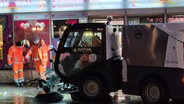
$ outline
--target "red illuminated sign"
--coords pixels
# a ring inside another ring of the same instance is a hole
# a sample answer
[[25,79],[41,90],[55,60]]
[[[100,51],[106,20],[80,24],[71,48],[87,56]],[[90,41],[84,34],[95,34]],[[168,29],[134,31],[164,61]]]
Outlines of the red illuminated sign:
[[164,22],[164,18],[161,16],[157,17],[141,17],[140,19],[140,23],[163,23]]
[[179,22],[184,22],[184,16],[180,16],[182,17],[169,17],[168,19],[168,23]]
[[70,20],[66,20],[66,24],[71,24],[69,25],[76,24],[78,23],[78,19],[68,19]]

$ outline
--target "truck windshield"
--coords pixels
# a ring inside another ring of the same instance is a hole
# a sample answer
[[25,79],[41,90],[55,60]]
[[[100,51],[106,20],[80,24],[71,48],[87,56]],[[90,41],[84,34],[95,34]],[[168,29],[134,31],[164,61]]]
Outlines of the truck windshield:
[[77,30],[68,32],[68,35],[64,44],[63,45],[64,52],[60,53],[60,60],[59,58],[60,64],[58,64],[58,67],[61,73],[67,75],[65,76],[70,76],[84,69],[93,63],[96,62],[101,59],[102,49],[102,35],[103,31],[101,29],[100,31],[98,30],[86,29],[88,30],[82,29],[84,30],[75,29]]
[[64,45],[64,47],[100,47],[101,45],[102,36],[102,32],[85,31],[82,32],[78,31],[73,31],[75,32],[70,32],[68,37]]

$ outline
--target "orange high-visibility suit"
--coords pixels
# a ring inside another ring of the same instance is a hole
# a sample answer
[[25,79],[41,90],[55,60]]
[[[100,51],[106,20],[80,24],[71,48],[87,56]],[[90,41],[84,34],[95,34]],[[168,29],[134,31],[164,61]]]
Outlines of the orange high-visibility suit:
[[18,46],[14,45],[10,47],[8,53],[7,57],[8,65],[12,65],[12,69],[14,73],[14,80],[16,84],[23,83],[24,81],[23,65],[24,64],[23,61],[23,55],[24,47],[22,46]]
[[32,45],[28,52],[27,53],[25,58],[28,59],[30,58],[30,55],[32,55],[32,59],[34,60],[36,71],[40,76],[42,79],[46,79],[45,75],[42,74],[46,71],[46,68],[48,60],[48,47],[44,41],[45,40],[40,39],[39,43],[37,44]]

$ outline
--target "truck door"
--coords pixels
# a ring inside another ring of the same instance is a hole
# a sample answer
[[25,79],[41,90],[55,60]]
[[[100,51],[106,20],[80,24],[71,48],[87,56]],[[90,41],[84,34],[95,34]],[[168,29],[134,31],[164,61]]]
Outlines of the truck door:
[[61,77],[66,76],[64,77],[69,77],[76,74],[81,71],[84,70],[86,70],[88,66],[93,65],[91,64],[96,63],[105,58],[105,54],[103,54],[105,50],[103,46],[105,46],[102,41],[104,41],[103,36],[105,29],[104,27],[100,27],[96,28],[97,27],[92,27],[88,26],[88,27],[79,26],[77,27],[67,28],[67,30],[65,32],[59,45],[58,51],[56,57],[57,66],[56,67],[60,70],[58,71]]

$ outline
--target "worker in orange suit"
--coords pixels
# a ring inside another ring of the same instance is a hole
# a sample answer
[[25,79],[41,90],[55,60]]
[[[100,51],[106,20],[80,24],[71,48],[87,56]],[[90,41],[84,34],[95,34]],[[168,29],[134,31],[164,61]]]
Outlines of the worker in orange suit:
[[23,86],[24,82],[24,78],[23,67],[24,63],[23,58],[23,54],[24,48],[20,41],[17,41],[16,44],[15,44],[9,48],[9,49],[7,57],[8,64],[10,68],[12,68],[14,75],[14,81],[18,87],[21,86]]
[[33,43],[34,43],[31,47],[27,53],[25,57],[25,60],[29,60],[31,55],[32,55],[32,59],[34,60],[36,71],[41,78],[42,79],[44,79],[45,81],[46,77],[46,76],[42,74],[46,71],[46,68],[48,60],[48,47],[43,39],[39,39],[41,38],[39,36],[35,36],[33,39]]

